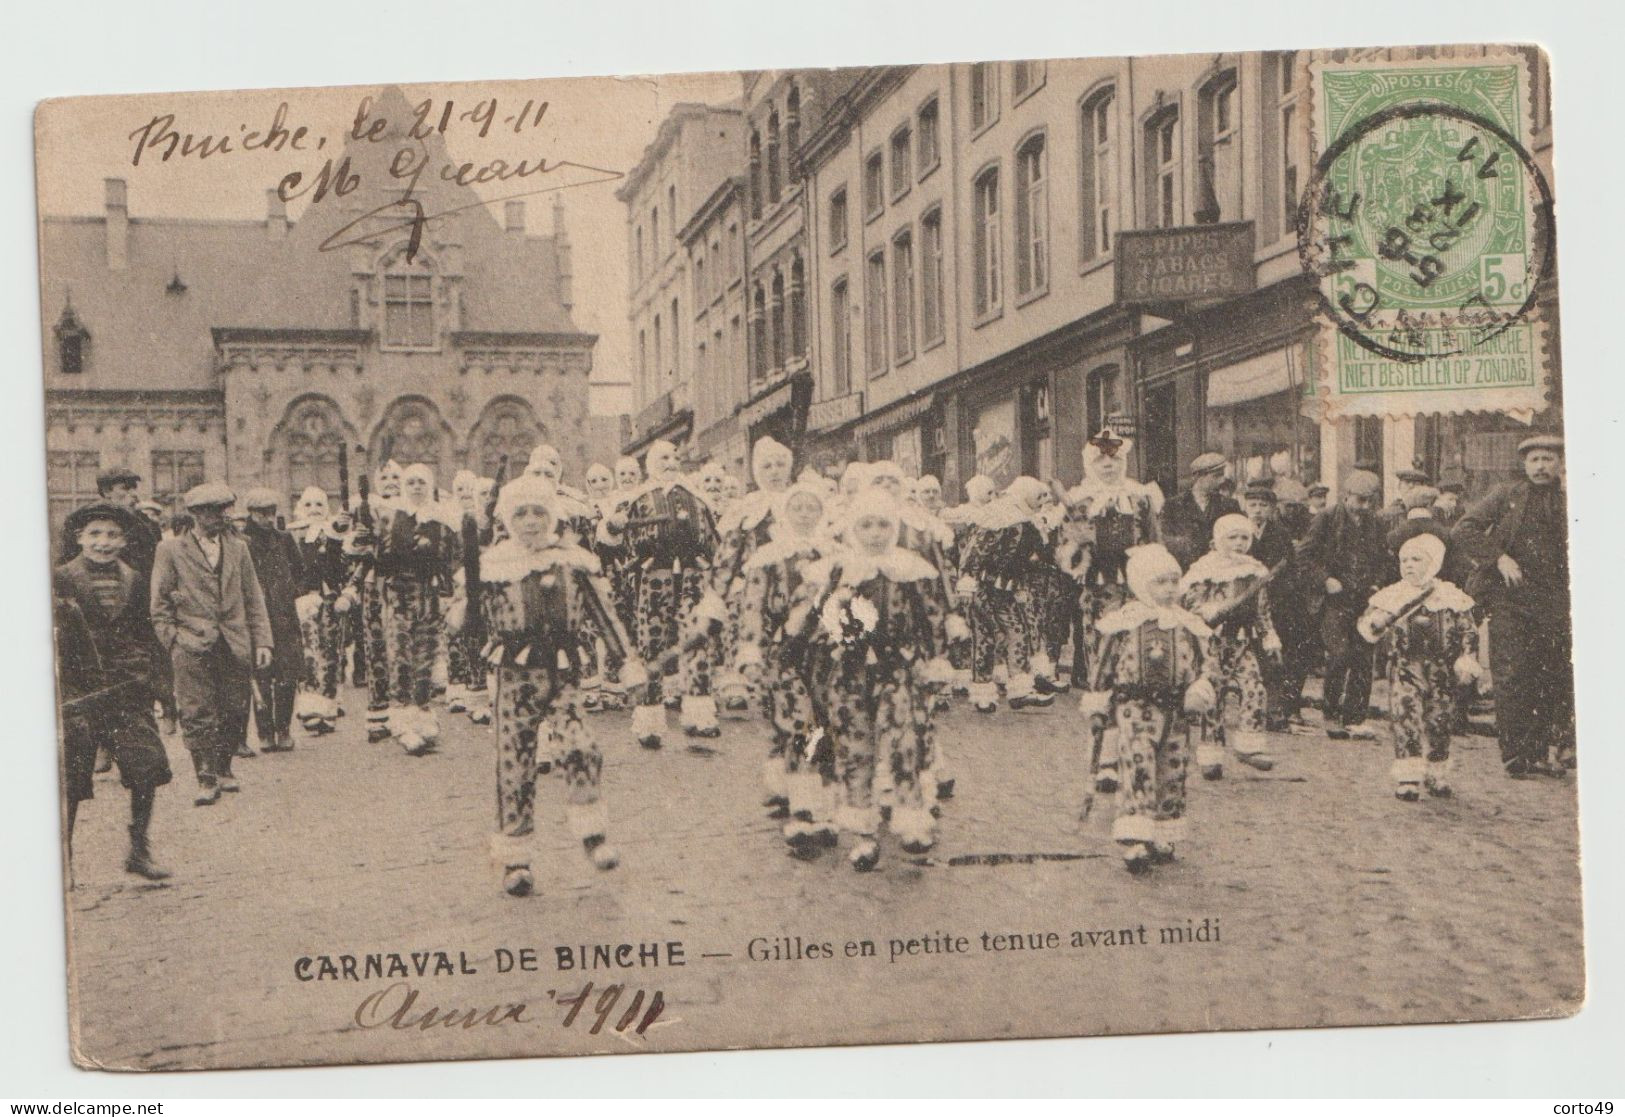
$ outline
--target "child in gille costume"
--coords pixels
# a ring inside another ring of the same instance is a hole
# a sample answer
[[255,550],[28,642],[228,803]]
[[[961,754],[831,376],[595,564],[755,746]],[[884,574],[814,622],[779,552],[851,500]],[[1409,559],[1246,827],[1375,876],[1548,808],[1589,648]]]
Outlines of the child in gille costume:
[[877,764],[887,765],[892,793],[891,828],[907,853],[924,852],[935,843],[935,819],[925,800],[922,781],[931,779],[934,762],[930,707],[934,691],[952,680],[947,658],[946,606],[935,569],[926,560],[898,545],[903,516],[888,492],[871,488],[853,495],[846,507],[845,549],[809,567],[786,626],[824,728],[834,739],[837,772],[843,788],[835,821],[857,838],[848,860],[859,871],[873,870],[879,859],[878,830],[882,818],[877,793]]
[[[527,895],[535,884],[530,862],[537,778],[556,771],[565,784],[565,815],[569,827],[597,868],[613,869],[619,858],[606,841],[607,815],[600,798],[602,755],[585,722],[579,689],[584,672],[579,636],[583,622],[592,622],[615,654],[627,657],[631,646],[612,608],[597,559],[570,539],[560,539],[560,499],[552,482],[539,476],[526,474],[501,488],[495,513],[511,536],[488,549],[481,558],[480,599],[490,640],[483,656],[494,666],[498,831],[492,849],[503,868],[503,889],[513,896]],[[643,682],[641,663],[628,657],[625,669],[630,682]],[[460,631],[465,618],[452,617]]]
[[1215,716],[1204,725],[1203,739],[1197,746],[1197,762],[1205,779],[1222,779],[1224,750],[1227,745],[1242,763],[1266,772],[1274,766],[1265,735],[1268,701],[1260,659],[1265,655],[1280,655],[1281,642],[1272,622],[1268,589],[1269,569],[1248,553],[1256,530],[1246,516],[1233,513],[1222,516],[1213,524],[1213,548],[1195,560],[1180,582],[1181,603],[1214,629],[1219,702]]
[[818,725],[805,680],[787,661],[784,628],[807,569],[829,553],[832,547],[820,531],[826,498],[820,489],[804,481],[789,489],[774,517],[771,540],[757,548],[745,564],[739,621],[738,669],[758,687],[772,740],[764,767],[765,804],[775,818],[787,818],[783,834],[795,853],[804,857],[815,856],[822,846],[834,844],[837,837],[833,819],[834,763],[832,742]]
[[1376,592],[1356,625],[1360,635],[1371,644],[1384,640],[1388,670],[1390,714],[1396,757],[1391,770],[1397,799],[1416,802],[1424,789],[1434,797],[1450,797],[1453,792],[1449,779],[1451,735],[1456,716],[1457,684],[1465,686],[1483,674],[1477,657],[1478,633],[1472,614],[1475,601],[1453,583],[1438,579],[1447,545],[1435,535],[1423,533],[1405,542],[1398,551],[1401,580]]
[[1120,769],[1112,833],[1130,873],[1146,873],[1156,862],[1171,860],[1184,831],[1189,728],[1187,715],[1205,713],[1215,706],[1213,634],[1203,620],[1177,605],[1181,572],[1178,562],[1161,544],[1145,544],[1129,550],[1125,576],[1134,599],[1101,619],[1090,690],[1081,697],[1080,709],[1092,719],[1117,728]]

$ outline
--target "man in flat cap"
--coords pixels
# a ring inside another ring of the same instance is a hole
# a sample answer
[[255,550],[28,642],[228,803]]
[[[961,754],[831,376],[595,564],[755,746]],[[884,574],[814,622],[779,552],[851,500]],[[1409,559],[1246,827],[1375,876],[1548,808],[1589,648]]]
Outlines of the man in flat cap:
[[1185,568],[1211,547],[1213,526],[1222,515],[1241,513],[1238,502],[1218,491],[1225,480],[1225,458],[1216,452],[1206,452],[1193,459],[1190,468],[1191,486],[1164,504],[1161,520],[1163,543]]
[[232,773],[232,757],[246,737],[252,671],[270,667],[274,642],[266,605],[247,544],[227,528],[227,511],[236,498],[223,482],[207,482],[188,491],[183,500],[195,523],[188,531],[158,544],[151,589],[151,615],[158,641],[171,655],[183,740],[192,757],[200,789],[195,805],[215,804],[221,793],[240,789]]
[[1329,488],[1326,484],[1318,482],[1307,487],[1305,495],[1305,505],[1312,516],[1317,516],[1326,509],[1328,504]]
[[1439,494],[1434,503],[1434,517],[1447,529],[1453,528],[1463,513],[1462,501],[1465,493],[1465,484],[1459,474],[1447,474],[1441,478],[1437,488]]
[[1326,597],[1321,612],[1320,632],[1325,655],[1325,676],[1322,706],[1326,734],[1333,739],[1374,738],[1375,730],[1367,724],[1373,669],[1373,649],[1358,633],[1355,626],[1372,593],[1386,583],[1388,560],[1385,532],[1374,510],[1382,487],[1375,473],[1354,469],[1343,482],[1340,501],[1315,519],[1300,552],[1311,581],[1323,586]]
[[254,488],[246,494],[243,502],[249,517],[241,533],[248,546],[265,603],[274,644],[270,667],[256,673],[254,716],[258,736],[264,752],[288,751],[292,748],[290,733],[296,690],[305,670],[301,623],[295,603],[304,582],[299,548],[288,532],[277,527],[278,494],[267,488]]
[[1382,510],[1380,517],[1386,529],[1391,530],[1404,521],[1409,507],[1407,501],[1411,493],[1418,489],[1432,486],[1432,480],[1422,467],[1420,461],[1416,460],[1408,467],[1396,471],[1395,476],[1397,491],[1394,499]]
[[1525,779],[1544,774],[1561,776],[1575,761],[1571,614],[1570,610],[1566,502],[1563,484],[1563,441],[1558,435],[1538,434],[1524,440],[1518,448],[1525,477],[1501,486],[1470,507],[1453,529],[1453,539],[1473,554],[1479,564],[1468,586],[1469,593],[1489,614],[1491,669],[1495,689],[1496,721],[1503,765],[1512,778]]
[[146,597],[137,592],[137,572],[120,559],[131,533],[140,530],[136,515],[121,505],[101,501],[76,510],[67,518],[65,528],[80,553],[55,569],[53,576],[68,846],[71,865],[73,830],[79,804],[94,797],[92,769],[98,747],[106,749],[118,765],[122,784],[130,791],[129,851],[125,870],[154,881],[171,875],[154,861],[147,840],[157,789],[173,777],[153,715],[154,647]]

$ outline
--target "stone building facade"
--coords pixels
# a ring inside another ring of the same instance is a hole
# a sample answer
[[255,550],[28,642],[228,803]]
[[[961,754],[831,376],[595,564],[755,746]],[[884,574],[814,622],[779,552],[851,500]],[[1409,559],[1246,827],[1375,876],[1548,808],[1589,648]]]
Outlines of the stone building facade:
[[[571,317],[571,250],[561,205],[555,204],[551,236],[528,234],[523,201],[507,201],[500,222],[469,188],[423,176],[420,201],[429,215],[415,254],[400,218],[366,216],[387,200],[385,162],[394,145],[351,141],[346,150],[362,186],[342,199],[327,198],[293,223],[273,190],[261,220],[171,220],[135,216],[123,180],[107,180],[105,213],[92,217],[45,217],[41,235],[49,483],[53,523],[93,494],[95,473],[116,464],[133,468],[156,497],[167,502],[203,478],[222,478],[239,490],[265,484],[291,499],[312,483],[338,498],[340,445],[348,447],[352,492],[361,471],[387,459],[431,464],[443,488],[462,467],[490,476],[504,456],[516,472],[537,443],[552,442],[576,477],[598,454],[588,386],[595,336],[578,331]],[[413,119],[402,92],[390,87],[375,97],[379,114],[397,128]],[[354,221],[367,238],[336,250],[322,250],[336,229]],[[427,141],[430,160],[445,160],[439,135]]]

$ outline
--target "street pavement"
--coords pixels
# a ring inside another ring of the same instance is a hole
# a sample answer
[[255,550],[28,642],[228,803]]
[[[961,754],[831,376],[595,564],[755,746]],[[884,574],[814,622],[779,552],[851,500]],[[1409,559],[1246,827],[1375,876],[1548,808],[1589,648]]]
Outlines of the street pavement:
[[[69,914],[78,1058],[104,1067],[162,1069],[1510,1018],[1571,1014],[1585,995],[1574,779],[1513,782],[1501,774],[1493,738],[1457,738],[1456,798],[1403,804],[1391,796],[1387,742],[1275,735],[1276,768],[1266,774],[1232,764],[1223,781],[1191,783],[1188,836],[1175,862],[1142,879],[1127,875],[1109,842],[1110,802],[1077,821],[1086,781],[1081,719],[1064,696],[1049,710],[979,716],[958,702],[939,730],[958,782],[929,857],[907,857],[888,840],[877,872],[856,874],[839,851],[810,862],[793,859],[760,806],[763,734],[756,720],[724,720],[724,736],[696,752],[674,727],[658,753],[636,747],[625,712],[592,717],[606,756],[603,784],[621,867],[596,871],[564,828],[561,785],[547,780],[539,790],[535,896],[505,897],[486,844],[495,817],[491,733],[444,711],[441,750],[421,759],[364,739],[361,693],[349,691],[339,733],[236,764],[243,791],[196,809],[188,761],[178,739],[168,741],[176,782],[160,791],[152,846],[173,877],[156,885],[122,872],[128,797],[109,774],[80,812]],[[454,975],[299,981],[299,959],[329,957],[448,952]],[[557,946],[659,944],[659,966],[559,971]],[[1208,940],[1163,944],[1163,928],[1197,930]],[[532,949],[534,970],[498,970]],[[573,1019],[569,1001],[590,980],[594,988]],[[657,990],[664,1006],[639,1035]],[[468,1015],[421,1021],[426,1008]]]

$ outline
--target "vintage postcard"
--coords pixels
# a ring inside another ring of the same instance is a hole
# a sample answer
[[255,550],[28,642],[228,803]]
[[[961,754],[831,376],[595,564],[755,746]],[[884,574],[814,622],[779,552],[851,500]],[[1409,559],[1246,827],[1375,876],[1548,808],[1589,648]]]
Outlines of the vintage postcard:
[[1549,62],[1537,47],[1506,43],[77,98],[37,110],[40,278],[73,1059],[87,1069],[166,1070],[1531,1018],[1572,1015],[1585,1000]]

